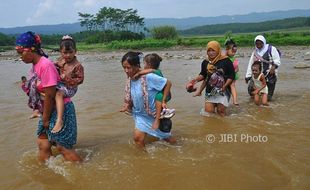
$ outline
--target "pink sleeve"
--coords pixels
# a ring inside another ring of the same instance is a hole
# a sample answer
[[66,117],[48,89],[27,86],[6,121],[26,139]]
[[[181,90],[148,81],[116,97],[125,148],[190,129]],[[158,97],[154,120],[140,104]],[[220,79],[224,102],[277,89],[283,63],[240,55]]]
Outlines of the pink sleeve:
[[56,86],[57,84],[57,83],[59,76],[56,69],[54,65],[46,65],[48,66],[43,69],[42,68],[41,78],[40,76],[41,80],[41,84],[43,88],[52,86]]

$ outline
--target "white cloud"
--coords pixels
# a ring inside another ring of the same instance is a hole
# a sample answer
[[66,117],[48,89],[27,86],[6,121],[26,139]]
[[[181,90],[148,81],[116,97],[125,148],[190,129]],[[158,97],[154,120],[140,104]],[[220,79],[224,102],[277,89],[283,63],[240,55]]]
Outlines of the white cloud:
[[44,2],[40,3],[39,4],[36,11],[35,12],[35,13],[26,19],[26,23],[29,24],[36,24],[37,20],[41,20],[41,18],[45,16],[46,13],[50,12],[53,8],[53,7],[55,8],[56,7],[52,5],[57,1],[51,0],[45,0]]
[[73,6],[78,9],[91,8],[95,6],[97,4],[95,3],[99,1],[96,0],[78,0],[74,2]]
[[77,22],[77,12],[73,6],[74,0],[44,0],[37,5],[35,10],[32,15],[28,16],[25,20],[26,24],[28,25],[49,24],[57,24],[64,23]]
[[301,9],[310,9],[309,0],[282,0],[280,5],[277,0],[253,0],[249,1],[239,0],[234,0],[232,4],[225,0],[219,0],[215,1],[205,0],[197,0],[193,1],[185,0],[26,0],[2,0],[0,7],[0,27],[7,27],[44,24],[54,24],[78,22],[78,12],[95,14],[103,7],[110,7],[124,9],[128,9],[130,8],[137,9],[140,16],[147,18],[159,18],[166,17],[183,18],[197,16],[216,16],[225,15],[245,14],[253,12],[259,12],[276,10]]

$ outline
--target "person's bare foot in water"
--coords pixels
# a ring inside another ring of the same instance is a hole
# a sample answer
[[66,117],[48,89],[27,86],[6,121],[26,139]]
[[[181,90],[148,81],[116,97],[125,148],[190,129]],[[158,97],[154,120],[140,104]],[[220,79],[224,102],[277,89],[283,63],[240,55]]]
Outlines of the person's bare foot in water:
[[176,142],[176,138],[171,136],[170,138],[164,139],[165,141],[171,144],[175,144]]
[[34,110],[33,112],[29,117],[29,119],[33,119],[36,118],[41,117],[41,115],[39,111],[40,110]]

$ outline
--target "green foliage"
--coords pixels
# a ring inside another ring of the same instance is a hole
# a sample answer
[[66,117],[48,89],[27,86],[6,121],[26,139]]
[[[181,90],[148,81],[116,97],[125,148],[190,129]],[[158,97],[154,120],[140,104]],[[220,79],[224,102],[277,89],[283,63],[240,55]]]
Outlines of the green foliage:
[[58,35],[54,34],[55,35],[42,35],[40,36],[43,43],[43,45],[59,45],[62,37],[62,35]]
[[178,35],[175,27],[173,26],[158,26],[160,27],[155,27],[151,29],[151,33],[154,39],[173,39],[177,38]]
[[85,42],[89,44],[96,43],[107,43],[112,41],[116,41],[133,40],[140,40],[144,38],[144,34],[142,33],[140,33],[140,34],[129,31],[120,31],[114,32],[116,31],[106,30],[108,31],[98,32],[93,35],[89,36],[85,39]]
[[0,33],[0,46],[7,46],[12,45],[12,47],[15,43],[15,38],[13,37],[8,36],[2,33]]
[[113,41],[105,46],[109,49],[142,49],[149,48],[154,49],[165,48],[169,48],[177,45],[176,41],[174,40],[160,40],[150,39],[150,38],[148,39],[132,41]]
[[179,31],[179,34],[184,35],[199,35],[220,34],[224,34],[228,31],[232,32],[233,33],[243,33],[258,32],[282,29],[310,26],[310,17],[298,17],[294,18],[291,18],[279,20],[269,21],[257,23],[241,23],[221,24],[209,25],[197,27],[191,29]]
[[144,23],[144,18],[139,16],[137,13],[137,10],[130,9],[124,10],[116,8],[107,7],[103,7],[94,15],[86,13],[77,13],[80,17],[79,21],[81,26],[86,28],[89,31],[97,30],[104,31],[108,30],[115,31],[130,31],[138,33],[139,33],[145,30]]
[[[127,40],[132,38],[132,35],[138,35],[131,32],[118,33],[116,32],[111,32],[108,34],[104,32],[96,31],[89,31],[91,32],[84,31],[70,35],[78,42],[77,47],[78,51],[120,49],[152,49],[169,48],[177,46],[186,47],[206,47],[207,43],[212,40],[217,40],[223,46],[228,35],[206,36],[180,37],[173,39],[164,39],[160,40],[148,38],[143,40],[141,36],[137,36],[136,40]],[[254,38],[259,34],[263,34],[266,38],[268,43],[278,46],[299,45],[309,46],[310,42],[310,27],[306,27],[304,28],[300,28],[287,30],[257,33],[235,34],[229,33],[230,37],[232,37],[239,47],[244,46],[254,46]],[[41,35],[43,47],[49,49],[55,49],[59,48],[59,43],[62,36],[60,35]],[[0,51],[11,50],[14,48],[15,41],[15,37],[5,35],[0,33]],[[113,36],[111,38],[107,35]],[[112,40],[116,38],[119,40]],[[92,39],[94,41],[87,41]]]

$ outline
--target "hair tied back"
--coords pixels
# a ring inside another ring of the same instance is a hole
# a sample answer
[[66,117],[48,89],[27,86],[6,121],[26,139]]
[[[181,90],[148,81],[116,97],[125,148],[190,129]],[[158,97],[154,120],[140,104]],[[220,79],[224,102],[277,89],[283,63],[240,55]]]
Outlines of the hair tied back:
[[68,35],[66,35],[62,37],[62,40],[72,40],[74,39],[70,36]]

